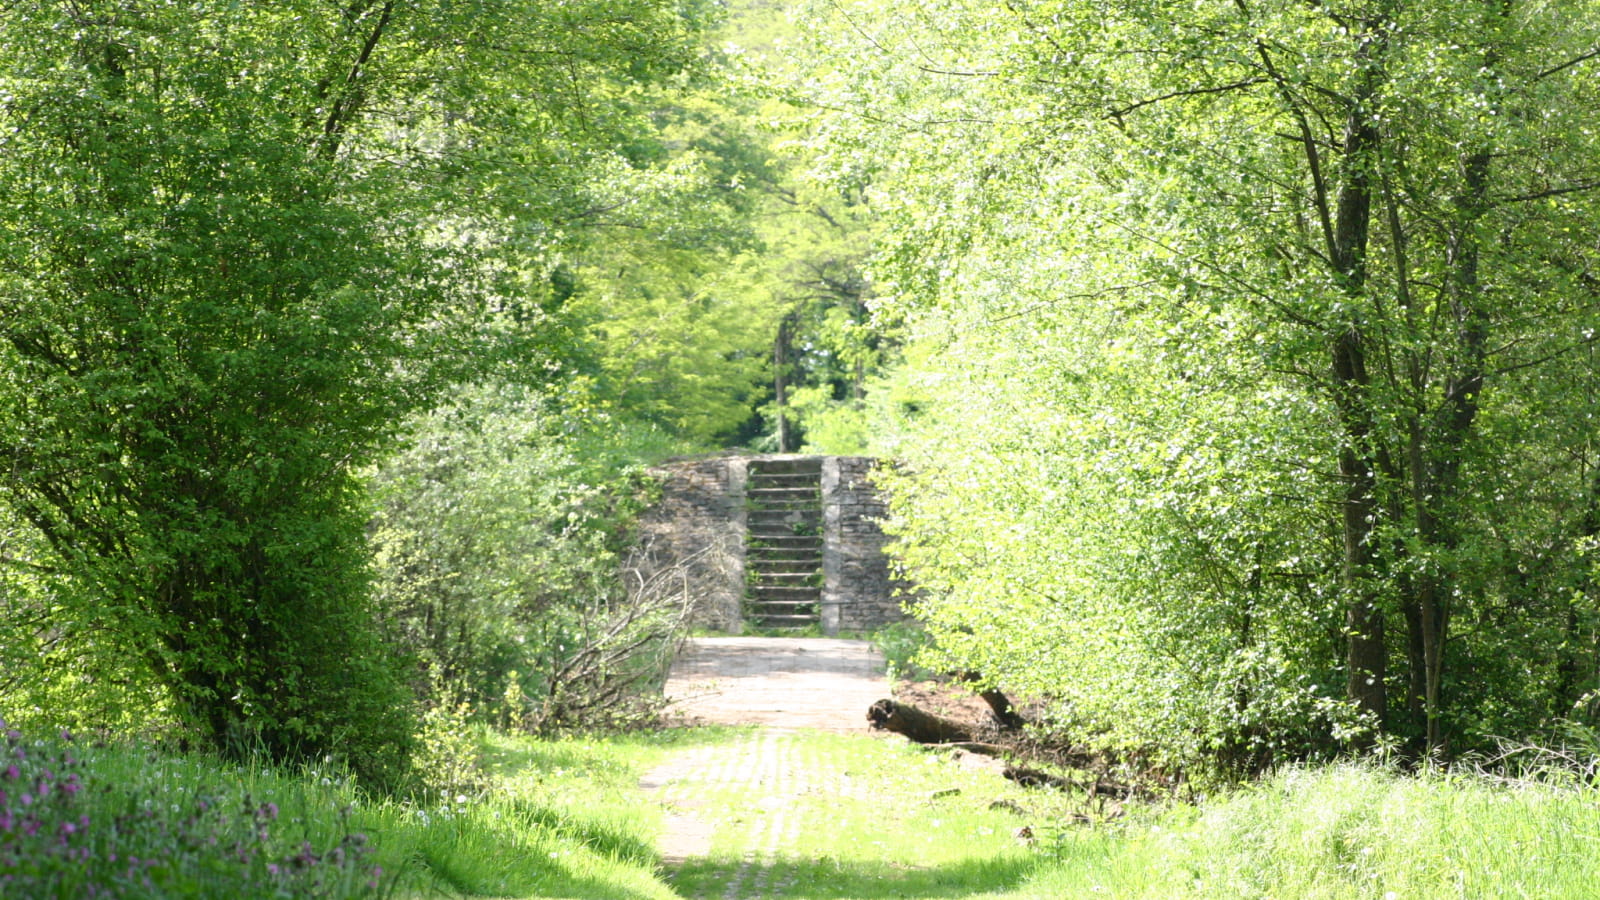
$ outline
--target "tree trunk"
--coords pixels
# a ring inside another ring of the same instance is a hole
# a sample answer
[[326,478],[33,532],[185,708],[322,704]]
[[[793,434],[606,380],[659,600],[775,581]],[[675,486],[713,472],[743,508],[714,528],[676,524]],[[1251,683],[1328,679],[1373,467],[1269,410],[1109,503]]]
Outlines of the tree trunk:
[[789,317],[785,316],[779,321],[777,337],[774,346],[774,378],[775,398],[774,402],[777,412],[777,448],[779,453],[787,453],[791,449],[787,418],[787,394],[786,373],[789,337]]
[[[1376,558],[1373,535],[1377,514],[1371,381],[1366,364],[1366,342],[1358,312],[1335,333],[1330,351],[1334,393],[1343,431],[1338,469],[1345,488],[1342,503],[1343,560],[1341,580],[1346,591],[1347,693],[1361,711],[1371,714],[1381,729],[1387,713],[1385,616],[1378,604],[1373,578]],[[1381,138],[1365,106],[1375,92],[1375,76],[1370,68],[1357,88],[1347,117],[1344,147],[1345,163],[1333,223],[1329,257],[1344,292],[1358,311],[1365,296],[1368,270],[1366,257],[1372,209],[1371,167]]]
[[[1463,456],[1476,420],[1485,378],[1485,362],[1489,323],[1480,288],[1477,224],[1487,207],[1490,154],[1480,149],[1463,159],[1463,192],[1454,200],[1458,217],[1448,238],[1449,292],[1452,323],[1450,370],[1445,382],[1443,402],[1426,431],[1432,441],[1411,454],[1416,511],[1416,532],[1425,547],[1452,552],[1460,542],[1448,507],[1460,494],[1459,479]],[[1410,643],[1421,651],[1425,738],[1430,752],[1444,743],[1440,719],[1443,658],[1451,611],[1447,575],[1432,564],[1416,581],[1416,593],[1405,601],[1412,606],[1405,619],[1414,631]]]

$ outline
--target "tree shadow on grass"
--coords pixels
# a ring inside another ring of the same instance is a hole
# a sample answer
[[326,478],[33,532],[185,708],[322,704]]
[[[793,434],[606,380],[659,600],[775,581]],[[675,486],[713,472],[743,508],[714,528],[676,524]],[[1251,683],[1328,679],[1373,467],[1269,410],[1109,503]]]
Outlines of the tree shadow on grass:
[[739,865],[723,859],[692,859],[668,874],[668,880],[682,896],[786,898],[793,900],[923,900],[971,897],[1015,888],[1035,870],[1040,860],[1024,857],[1002,858],[974,858],[937,866],[905,866],[873,860],[854,860],[825,857],[808,859],[779,859],[767,865],[752,864],[744,875],[738,894],[726,894]]

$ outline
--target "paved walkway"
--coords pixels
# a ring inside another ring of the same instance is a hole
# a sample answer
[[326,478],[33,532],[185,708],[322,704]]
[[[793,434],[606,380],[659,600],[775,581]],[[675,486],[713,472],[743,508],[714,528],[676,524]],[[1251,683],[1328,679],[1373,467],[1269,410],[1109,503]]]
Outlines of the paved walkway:
[[832,639],[723,637],[691,639],[673,666],[664,690],[676,711],[693,720],[716,724],[758,724],[781,728],[813,728],[837,732],[863,732],[867,730],[866,711],[873,702],[889,695],[884,659],[870,642]]

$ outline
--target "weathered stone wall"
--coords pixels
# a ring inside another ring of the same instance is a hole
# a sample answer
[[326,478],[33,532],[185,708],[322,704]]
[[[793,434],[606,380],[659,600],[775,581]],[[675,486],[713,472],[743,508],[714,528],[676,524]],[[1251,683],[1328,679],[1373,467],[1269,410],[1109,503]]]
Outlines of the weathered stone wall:
[[662,480],[663,499],[641,518],[639,556],[644,560],[632,577],[641,578],[673,577],[682,581],[682,588],[694,603],[693,618],[700,625],[734,633],[741,632],[744,589],[745,504],[743,499],[746,462],[742,457],[720,456],[669,461],[652,468],[650,473]]
[[[645,577],[681,566],[674,576],[683,579],[684,589],[694,600],[697,625],[735,633],[743,631],[746,523],[745,485],[750,457],[727,455],[669,461],[651,469],[663,482],[663,500],[641,521],[641,555],[650,561],[641,571]],[[874,629],[905,618],[897,591],[907,586],[893,578],[883,549],[888,540],[878,524],[888,510],[870,476],[878,461],[867,457],[825,457],[822,464],[823,524],[824,537],[821,627],[826,634]]]
[[823,631],[829,635],[845,631],[868,631],[906,618],[897,592],[907,586],[893,576],[884,548],[889,539],[879,524],[888,514],[887,505],[871,477],[880,461],[866,457],[827,457],[823,461],[824,544],[824,584],[821,607]]

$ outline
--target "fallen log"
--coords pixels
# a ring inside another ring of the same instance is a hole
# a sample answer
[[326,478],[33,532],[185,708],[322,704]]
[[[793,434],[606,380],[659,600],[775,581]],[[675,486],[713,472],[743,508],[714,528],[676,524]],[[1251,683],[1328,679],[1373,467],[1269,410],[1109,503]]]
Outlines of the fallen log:
[[945,718],[887,698],[873,703],[867,713],[868,722],[873,729],[885,730],[900,734],[917,743],[930,744],[941,744],[973,741],[975,736],[970,725],[954,720]]
[[1024,787],[1047,787],[1062,790],[1083,790],[1089,798],[1101,797],[1118,800],[1137,799],[1151,801],[1158,799],[1158,795],[1147,788],[1114,781],[1101,777],[1089,784],[1036,769],[1008,764],[1002,772],[1004,778]]

